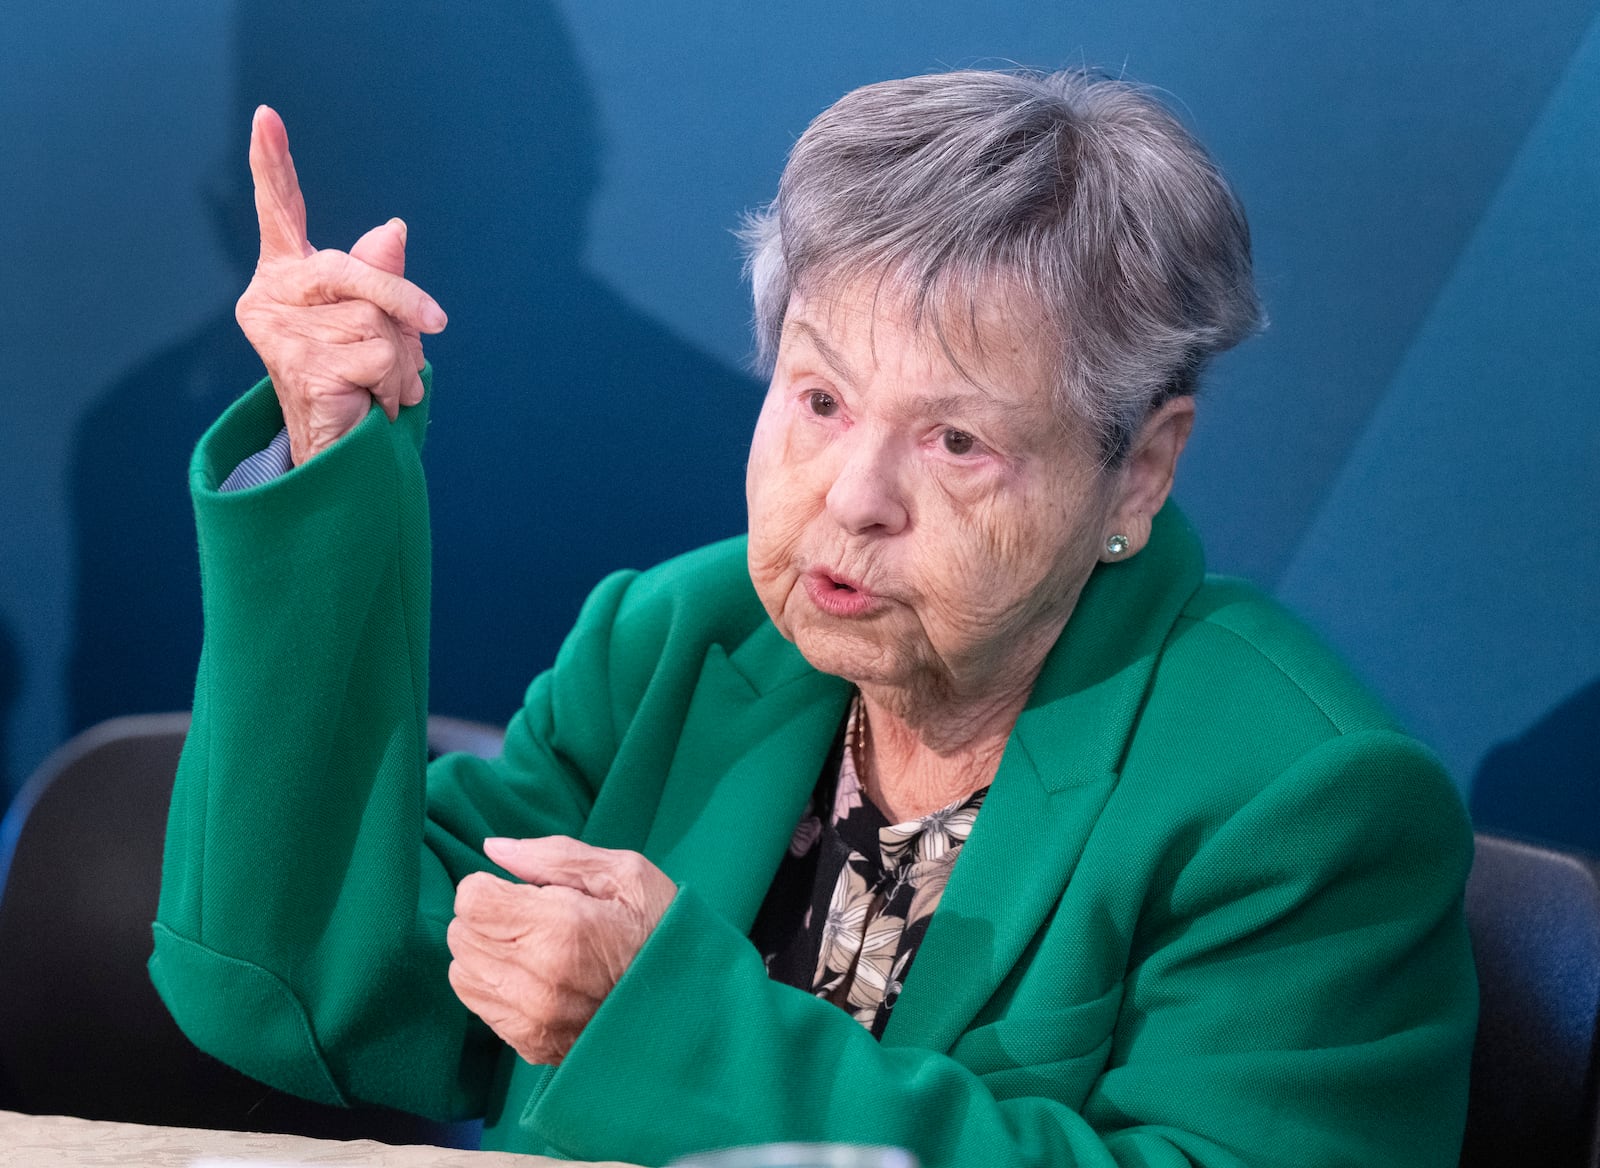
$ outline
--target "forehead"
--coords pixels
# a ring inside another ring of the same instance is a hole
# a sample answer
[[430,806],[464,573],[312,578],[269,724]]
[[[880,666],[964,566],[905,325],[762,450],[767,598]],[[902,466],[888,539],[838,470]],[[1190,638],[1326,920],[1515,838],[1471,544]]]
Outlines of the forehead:
[[917,383],[906,387],[1055,410],[1056,363],[1045,316],[1031,297],[998,278],[959,294],[919,299],[884,279],[859,278],[793,295],[784,320],[779,360],[816,359],[847,383],[859,386],[887,377]]

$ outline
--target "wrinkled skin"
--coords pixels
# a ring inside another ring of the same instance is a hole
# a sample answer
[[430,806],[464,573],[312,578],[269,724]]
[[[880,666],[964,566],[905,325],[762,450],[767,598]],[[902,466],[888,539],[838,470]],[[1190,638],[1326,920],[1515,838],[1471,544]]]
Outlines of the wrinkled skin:
[[460,882],[447,940],[453,958],[448,977],[458,997],[522,1057],[532,1063],[559,1064],[659,922],[677,892],[674,883],[640,854],[596,848],[565,836],[526,840],[488,839],[485,854],[525,883],[508,882],[486,872],[470,874]]
[[249,152],[262,242],[254,278],[236,305],[236,318],[272,378],[289,433],[292,459],[297,466],[327,448],[360,422],[376,399],[392,422],[401,406],[421,402],[422,333],[437,333],[445,327],[445,313],[422,289],[404,279],[406,226],[395,218],[365,233],[348,252],[314,249],[306,239],[306,209],[281,118],[265,105],[255,112]]
[[874,754],[866,791],[892,818],[925,813],[986,784],[1046,655],[1058,637],[1112,534],[1128,538],[1126,557],[1144,548],[1194,416],[1189,398],[1168,402],[1148,418],[1122,465],[1104,470],[1095,440],[1083,424],[1060,416],[1052,400],[1053,372],[1041,316],[998,278],[940,338],[931,327],[916,327],[892,286],[868,277],[819,295],[795,295],[786,316],[774,376],[757,425],[747,474],[750,576],[772,620],[817,669],[855,681],[864,697]]

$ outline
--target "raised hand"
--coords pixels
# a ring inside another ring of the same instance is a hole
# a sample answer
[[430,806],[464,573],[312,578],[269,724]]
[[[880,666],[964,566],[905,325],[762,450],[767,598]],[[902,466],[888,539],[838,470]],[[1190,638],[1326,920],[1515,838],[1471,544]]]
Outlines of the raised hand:
[[404,279],[406,226],[396,218],[364,234],[348,252],[314,249],[306,239],[306,213],[283,122],[273,110],[262,105],[253,119],[250,156],[262,245],[255,275],[236,306],[236,318],[272,378],[289,433],[292,460],[298,465],[326,449],[361,421],[375,399],[392,422],[400,407],[421,402],[422,333],[439,333],[446,325],[445,313],[419,287]]
[[489,839],[484,843],[487,857],[528,883],[516,884],[481,871],[461,880],[447,940],[453,958],[448,979],[459,999],[530,1063],[558,1064],[662,919],[677,892],[672,880],[637,852],[602,849],[563,836],[538,839]]

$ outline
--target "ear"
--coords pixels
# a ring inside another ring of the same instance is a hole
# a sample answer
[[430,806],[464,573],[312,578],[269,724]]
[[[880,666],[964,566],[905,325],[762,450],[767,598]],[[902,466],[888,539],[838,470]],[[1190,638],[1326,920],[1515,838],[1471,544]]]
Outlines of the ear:
[[[1109,524],[1102,536],[1100,559],[1104,562],[1124,560],[1139,552],[1148,542],[1153,518],[1166,501],[1173,482],[1177,463],[1192,430],[1195,414],[1193,395],[1181,395],[1168,400],[1149,415],[1133,439],[1129,453],[1118,473],[1120,479],[1108,518]],[[1105,549],[1104,540],[1119,534],[1127,540],[1127,549],[1114,556]]]

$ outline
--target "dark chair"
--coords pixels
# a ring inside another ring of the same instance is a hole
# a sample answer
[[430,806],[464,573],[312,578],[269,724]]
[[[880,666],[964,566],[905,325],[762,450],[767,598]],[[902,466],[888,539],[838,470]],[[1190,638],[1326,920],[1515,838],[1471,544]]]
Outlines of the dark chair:
[[[177,761],[190,715],[158,714],[111,719],[78,735],[55,752],[22,789],[0,825],[0,1108],[35,1113],[205,1128],[285,1132],[330,1138],[475,1147],[480,1124],[444,1124],[377,1108],[344,1109],[307,1102],[262,1085],[197,1050],[179,1030],[152,987],[146,971],[159,888],[163,839]],[[440,739],[429,747],[498,753],[499,730],[454,719],[439,719]]]
[[1461,1165],[1470,1168],[1600,1168],[1600,860],[1480,832],[1465,905],[1481,984],[1480,1024],[1473,1055],[1467,1127]]

